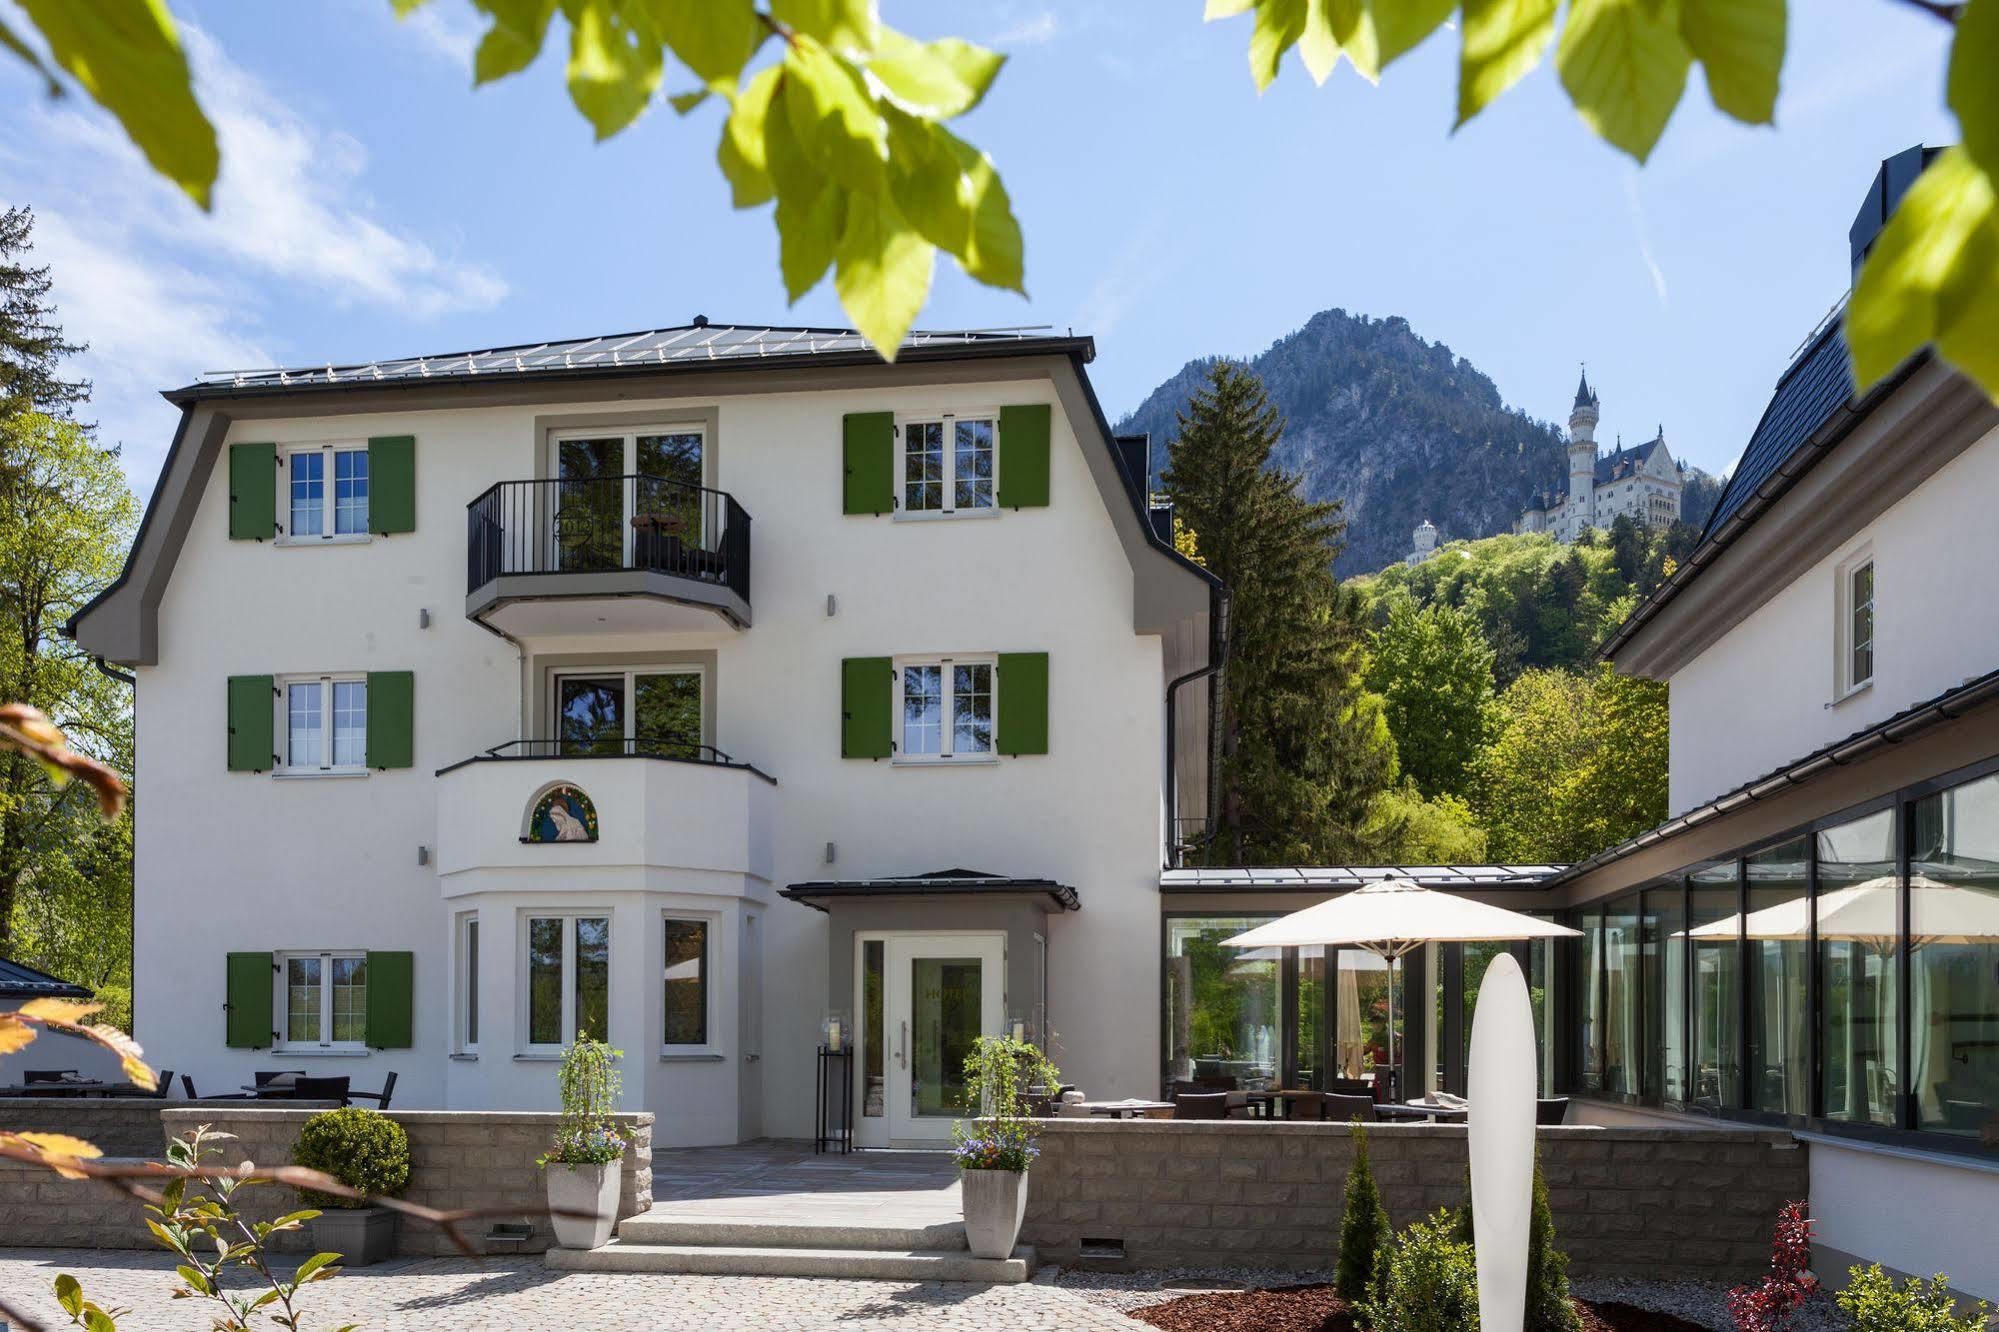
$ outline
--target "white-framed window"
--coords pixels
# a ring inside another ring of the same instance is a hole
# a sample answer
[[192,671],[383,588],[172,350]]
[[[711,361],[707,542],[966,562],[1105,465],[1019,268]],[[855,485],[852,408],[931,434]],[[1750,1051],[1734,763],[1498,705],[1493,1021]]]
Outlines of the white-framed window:
[[556,752],[567,755],[635,753],[677,758],[702,757],[705,672],[698,664],[674,664],[625,668],[593,668],[555,671],[550,674],[550,705]]
[[359,951],[283,952],[277,956],[280,1022],[279,1040],[283,1048],[294,1051],[365,1050],[367,1030],[367,956]]
[[997,512],[997,480],[999,432],[997,411],[904,418],[898,420],[898,511],[905,516],[945,516]]
[[894,685],[895,753],[897,761],[920,762],[980,761],[995,758],[996,699],[994,685],[996,658],[991,655],[963,655],[946,657],[895,659]]
[[369,454],[365,443],[349,441],[306,444],[286,447],[279,456],[282,464],[278,480],[283,531],[278,543],[291,544],[337,540],[366,540],[369,533]]
[[655,426],[562,430],[549,435],[547,469],[552,482],[549,568],[565,571],[584,571],[654,565],[666,557],[668,541],[684,547],[704,547],[717,515],[709,513],[705,490],[708,446],[705,426],[699,423],[663,423]]
[[1839,658],[1837,680],[1838,696],[1843,697],[1870,684],[1874,674],[1875,640],[1876,570],[1872,550],[1864,550],[1842,563],[1838,575],[1837,611],[1839,619],[1836,630]]
[[669,1054],[708,1050],[714,1046],[711,971],[714,964],[715,919],[707,916],[668,911],[662,917],[662,1047]]
[[367,727],[367,686],[365,674],[348,674],[280,677],[278,684],[279,733],[283,738],[282,771],[293,774],[322,773],[360,773],[366,771]]
[[463,912],[456,915],[454,947],[456,970],[454,1033],[456,1052],[475,1056],[478,1052],[480,1023],[480,920],[477,912]]
[[603,911],[529,911],[523,913],[520,997],[523,1053],[554,1055],[581,1036],[608,1040],[610,945],[610,915]]

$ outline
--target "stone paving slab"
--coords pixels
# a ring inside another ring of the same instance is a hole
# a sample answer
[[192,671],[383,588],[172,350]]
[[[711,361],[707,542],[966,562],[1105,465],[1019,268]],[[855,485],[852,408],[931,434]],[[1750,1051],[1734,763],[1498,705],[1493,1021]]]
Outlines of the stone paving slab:
[[[498,1259],[406,1259],[350,1271],[307,1289],[305,1325],[319,1328],[351,1321],[372,1332],[515,1332],[519,1329],[565,1328],[607,1332],[701,1332],[728,1327],[788,1332],[919,1330],[933,1332],[1133,1332],[1136,1324],[1044,1279],[1017,1285],[781,1278],[557,1273],[534,1257]],[[212,1321],[200,1302],[168,1300],[173,1265],[164,1254],[0,1247],[0,1298],[56,1328],[68,1326],[50,1290],[55,1276],[66,1271],[80,1278],[88,1298],[134,1310],[120,1321],[121,1332],[206,1332]]]

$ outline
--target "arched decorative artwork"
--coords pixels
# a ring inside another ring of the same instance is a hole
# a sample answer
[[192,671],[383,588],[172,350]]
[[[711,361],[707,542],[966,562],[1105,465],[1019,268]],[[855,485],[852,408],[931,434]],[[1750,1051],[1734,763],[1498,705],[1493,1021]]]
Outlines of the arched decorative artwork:
[[595,842],[599,835],[598,815],[591,798],[578,786],[558,783],[542,792],[531,809],[524,841],[532,843],[561,842]]

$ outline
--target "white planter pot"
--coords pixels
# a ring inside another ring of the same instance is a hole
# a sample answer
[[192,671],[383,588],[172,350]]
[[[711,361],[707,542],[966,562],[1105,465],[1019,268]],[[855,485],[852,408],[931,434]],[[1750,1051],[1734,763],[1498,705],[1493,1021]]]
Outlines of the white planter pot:
[[969,1249],[974,1257],[1001,1260],[1012,1255],[1023,1222],[1027,1196],[1027,1172],[965,1169],[960,1174],[963,1214]]
[[608,1243],[616,1225],[621,1163],[569,1165],[550,1162],[545,1168],[548,1203],[551,1210],[594,1213],[594,1219],[589,1216],[569,1217],[557,1214],[551,1217],[558,1246],[570,1249],[596,1249]]

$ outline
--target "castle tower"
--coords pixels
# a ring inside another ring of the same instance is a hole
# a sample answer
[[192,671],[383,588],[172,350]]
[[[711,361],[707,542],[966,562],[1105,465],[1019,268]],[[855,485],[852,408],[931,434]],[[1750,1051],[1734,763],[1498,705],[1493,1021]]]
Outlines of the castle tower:
[[1597,453],[1593,434],[1599,419],[1598,398],[1587,383],[1586,372],[1581,376],[1569,423],[1571,436],[1568,448],[1570,475],[1568,499],[1564,517],[1569,536],[1573,537],[1594,523],[1594,478]]
[[1423,563],[1435,556],[1439,530],[1426,518],[1413,532],[1412,540],[1413,550],[1406,558],[1406,563],[1412,566]]

